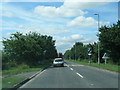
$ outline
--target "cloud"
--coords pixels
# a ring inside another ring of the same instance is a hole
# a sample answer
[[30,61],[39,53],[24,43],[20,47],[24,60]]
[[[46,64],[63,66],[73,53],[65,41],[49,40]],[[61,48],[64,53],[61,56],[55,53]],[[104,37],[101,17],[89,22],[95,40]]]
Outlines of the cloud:
[[[65,0],[62,6],[55,8],[57,7],[45,6],[39,6],[35,7],[34,12],[36,14],[43,17],[53,18],[60,17],[71,17],[82,16],[88,13],[87,11],[82,11],[85,9],[86,9],[102,5],[109,3],[105,1],[108,1],[106,0],[102,0],[97,2],[96,0],[93,0],[93,2],[87,0],[83,1],[85,0]],[[112,0],[114,1],[116,0]]]
[[9,18],[13,17],[13,13],[8,11],[4,11],[0,14],[3,14],[1,16],[9,17]]
[[93,17],[88,17],[86,18],[82,16],[80,16],[76,18],[68,23],[67,26],[74,27],[78,26],[79,27],[88,27],[93,26],[97,24],[97,21],[92,18]]
[[50,35],[59,34],[64,34],[69,33],[69,30],[67,30],[63,28],[56,28],[59,26],[53,26],[55,27],[51,26],[47,26],[45,29],[45,26],[33,25],[28,26],[30,25],[19,25],[18,28],[19,28],[21,32],[26,33],[30,32],[30,31],[34,32],[38,32],[38,33]]
[[30,31],[34,32],[38,32],[38,33],[50,35],[63,34],[69,33],[71,31],[61,28],[53,27],[49,28],[51,27],[44,28],[46,27],[42,27],[38,25],[34,26],[36,25],[16,25],[12,27],[4,27],[0,28],[0,30],[12,30],[24,33],[29,33]]
[[59,36],[53,38],[56,40],[56,46],[58,47],[56,47],[58,51],[61,51],[63,53],[67,50],[71,48],[75,43],[76,42],[83,42],[84,44],[93,43],[94,41],[94,39],[92,38],[87,38],[79,34],[73,34],[73,35],[62,37],[57,37]]
[[47,6],[39,6],[35,7],[34,12],[39,15],[42,16],[51,18],[62,17],[72,17],[80,15],[80,16],[85,14],[88,12],[83,12],[83,11],[79,9],[76,9],[72,8],[74,9],[65,8],[64,5],[60,7],[59,8]]
[[66,36],[61,38],[55,38],[58,39],[58,42],[59,40],[61,44],[62,42],[65,43],[63,42],[70,43],[81,42],[85,43],[89,42],[88,43],[92,40],[90,39],[88,39],[83,36],[83,35],[78,34],[74,34],[70,36]]
[[73,8],[71,9],[75,8],[73,9],[79,9],[84,10],[82,9],[87,9],[98,6],[106,4],[110,2],[117,2],[120,0],[65,0],[64,3],[63,7],[68,8]]
[[[67,23],[67,26],[72,27],[89,27],[96,26],[98,22],[98,20],[97,22],[94,18],[90,17],[85,18],[84,16],[80,16],[71,21]],[[110,23],[111,22],[100,22],[101,27],[102,26]]]

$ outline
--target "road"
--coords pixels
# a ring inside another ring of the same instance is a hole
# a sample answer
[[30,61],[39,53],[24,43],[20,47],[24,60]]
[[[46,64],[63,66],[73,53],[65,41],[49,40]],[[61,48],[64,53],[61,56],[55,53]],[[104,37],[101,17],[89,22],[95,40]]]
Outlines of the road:
[[42,72],[22,86],[19,88],[118,88],[118,74],[116,73],[111,72],[102,70],[100,69],[98,69],[86,66],[73,63],[67,62],[66,61],[65,67],[52,67],[52,66]]

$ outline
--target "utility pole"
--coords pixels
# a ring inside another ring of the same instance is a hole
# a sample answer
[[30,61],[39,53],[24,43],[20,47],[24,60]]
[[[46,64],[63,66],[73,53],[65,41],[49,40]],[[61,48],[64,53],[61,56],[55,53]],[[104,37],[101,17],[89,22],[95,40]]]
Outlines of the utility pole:
[[99,40],[99,14],[97,13],[95,13],[93,14],[98,16],[98,64],[100,64],[100,46],[99,43],[100,45]]
[[75,43],[75,61],[76,59],[76,41]]

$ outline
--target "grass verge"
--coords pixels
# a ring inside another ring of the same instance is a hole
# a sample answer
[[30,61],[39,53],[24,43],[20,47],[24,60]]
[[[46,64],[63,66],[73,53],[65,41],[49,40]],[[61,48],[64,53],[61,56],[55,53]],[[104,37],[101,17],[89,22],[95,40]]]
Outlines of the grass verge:
[[120,72],[119,67],[120,69],[120,66],[111,64],[100,64],[92,62],[90,64],[86,61],[85,60],[81,61],[69,60],[67,61],[72,62],[79,64],[86,65],[86,66],[90,66],[94,67],[108,70],[116,72]]
[[8,78],[3,78],[2,81],[3,85],[2,83],[2,88],[10,88],[17,84],[18,83],[24,80],[26,78],[14,78],[6,77]]
[[22,73],[26,72],[37,71],[38,71],[52,64],[50,63],[46,63],[48,64],[40,65],[35,67],[29,68],[21,68],[19,65],[19,68],[15,68],[7,70],[3,70],[2,73],[3,76],[8,76],[6,77],[10,76]]
[[30,68],[21,68],[19,65],[19,68],[14,68],[10,70],[3,70],[2,73],[3,76],[8,76],[4,78],[2,78],[2,88],[11,88],[18,83],[19,83],[27,78],[23,77],[18,77],[20,78],[16,77],[14,78],[9,76],[15,75],[26,72],[38,71],[44,69],[46,67],[50,66],[51,64],[52,63],[47,63],[39,66],[37,66]]

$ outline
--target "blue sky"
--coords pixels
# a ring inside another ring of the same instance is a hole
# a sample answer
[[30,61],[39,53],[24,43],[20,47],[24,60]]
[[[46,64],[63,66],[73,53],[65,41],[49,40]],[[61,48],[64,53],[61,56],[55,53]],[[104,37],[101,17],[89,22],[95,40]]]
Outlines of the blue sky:
[[[0,37],[1,41],[4,38],[9,38],[9,37],[11,33],[15,33],[16,31],[21,32],[24,34],[29,32],[31,31],[40,33],[44,35],[48,35],[52,36],[55,41],[56,39],[56,47],[58,51],[63,53],[68,49],[70,49],[75,42],[82,42],[85,44],[92,43],[97,41],[97,37],[96,34],[98,33],[97,20],[97,16],[92,14],[95,13],[99,13],[100,17],[100,26],[105,25],[112,25],[112,24],[117,22],[118,18],[118,2],[70,2],[67,0],[63,2],[4,2],[0,3],[0,4],[2,7],[0,10],[2,12],[0,15],[0,23],[3,23],[0,25],[0,29],[2,36],[3,37]],[[0,48],[2,47],[1,45]]]

